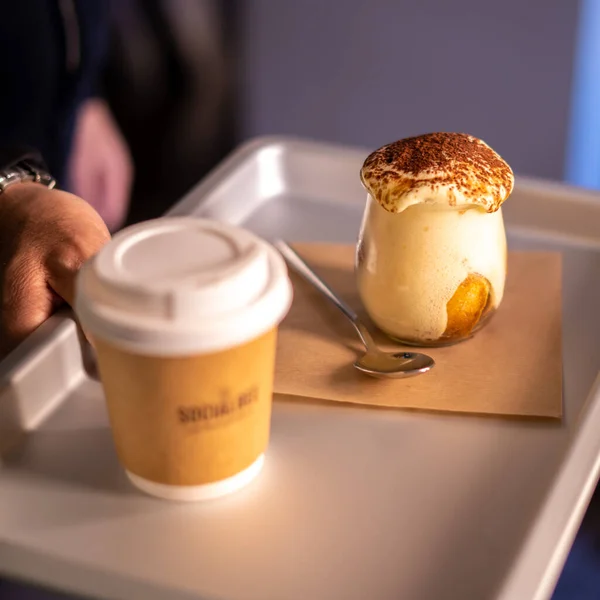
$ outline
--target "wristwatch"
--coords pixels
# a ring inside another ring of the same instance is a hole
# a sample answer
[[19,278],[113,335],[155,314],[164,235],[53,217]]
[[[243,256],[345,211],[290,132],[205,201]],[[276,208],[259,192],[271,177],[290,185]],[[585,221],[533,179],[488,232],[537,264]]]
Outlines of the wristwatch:
[[55,179],[47,172],[43,170],[26,160],[23,160],[10,167],[4,169],[0,169],[0,193],[4,192],[7,188],[16,183],[27,182],[34,182],[39,183],[51,189],[55,187],[56,183]]

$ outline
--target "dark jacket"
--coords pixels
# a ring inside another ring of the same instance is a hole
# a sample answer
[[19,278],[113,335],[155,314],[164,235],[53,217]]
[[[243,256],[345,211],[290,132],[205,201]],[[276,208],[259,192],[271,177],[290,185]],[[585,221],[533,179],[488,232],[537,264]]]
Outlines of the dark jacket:
[[109,11],[108,0],[0,0],[0,167],[5,167],[22,157],[26,147],[36,149],[45,160],[51,172],[60,184],[64,183],[66,162],[69,154],[75,123],[76,111],[82,101],[96,92],[95,87],[107,45]]

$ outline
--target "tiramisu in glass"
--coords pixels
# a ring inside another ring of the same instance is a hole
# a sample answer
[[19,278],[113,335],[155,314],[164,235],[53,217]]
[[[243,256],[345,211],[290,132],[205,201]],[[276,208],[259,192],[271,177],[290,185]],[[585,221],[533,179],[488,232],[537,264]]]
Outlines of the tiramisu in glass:
[[358,288],[364,307],[376,325],[392,338],[411,345],[434,346],[451,344],[468,338],[488,321],[502,300],[506,274],[507,249],[501,206],[513,189],[514,179],[510,166],[484,142],[470,135],[455,133],[434,133],[405,139],[380,148],[367,157],[361,171],[361,179],[368,192],[367,204],[358,241],[356,264]]

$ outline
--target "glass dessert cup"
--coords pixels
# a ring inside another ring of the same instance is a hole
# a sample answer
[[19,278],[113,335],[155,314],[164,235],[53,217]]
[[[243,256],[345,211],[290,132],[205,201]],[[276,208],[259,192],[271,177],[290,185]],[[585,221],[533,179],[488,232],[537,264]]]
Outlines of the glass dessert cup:
[[392,339],[407,345],[429,347],[450,345],[470,338],[488,322],[502,301],[507,267],[507,246],[502,211],[489,212],[474,204],[455,207],[445,204],[415,204],[398,213],[388,212],[369,194],[359,236],[356,257],[356,272],[358,291],[364,307],[374,324]]

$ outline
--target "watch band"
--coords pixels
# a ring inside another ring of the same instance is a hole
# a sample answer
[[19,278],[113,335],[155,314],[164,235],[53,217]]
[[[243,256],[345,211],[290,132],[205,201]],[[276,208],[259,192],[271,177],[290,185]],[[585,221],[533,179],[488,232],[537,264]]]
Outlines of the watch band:
[[0,170],[0,193],[4,192],[7,188],[16,183],[29,182],[29,181],[39,183],[51,189],[55,187],[56,183],[55,179],[48,173],[36,167],[25,160],[17,163],[11,167]]

